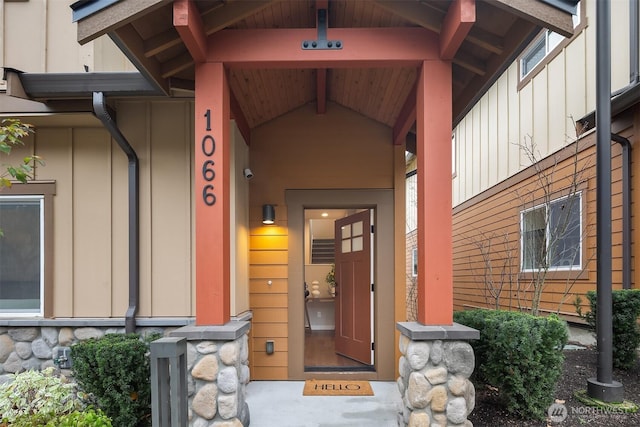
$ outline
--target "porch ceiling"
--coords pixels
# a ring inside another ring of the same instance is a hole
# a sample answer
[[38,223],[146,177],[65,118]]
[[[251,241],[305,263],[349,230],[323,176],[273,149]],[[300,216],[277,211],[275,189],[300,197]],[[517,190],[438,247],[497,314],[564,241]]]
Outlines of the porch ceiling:
[[[328,100],[356,111],[374,120],[394,128],[402,114],[402,109],[414,86],[418,70],[413,67],[400,68],[336,68],[325,70],[307,69],[229,69],[229,85],[237,104],[235,112],[243,115],[250,129],[310,102],[322,103]],[[316,6],[328,5],[328,38],[331,38],[331,28],[380,27],[423,27],[439,33],[452,0],[282,0],[262,1],[240,0],[194,1],[207,35],[228,29],[316,28]],[[572,31],[571,15],[538,0],[476,0],[476,22],[453,58],[453,117],[455,123],[543,26],[568,36]],[[174,96],[190,96],[194,86],[194,66],[192,58],[173,25],[173,2],[169,0],[122,0],[78,21],[78,41],[84,43],[104,34],[109,35],[144,75],[167,94]]]

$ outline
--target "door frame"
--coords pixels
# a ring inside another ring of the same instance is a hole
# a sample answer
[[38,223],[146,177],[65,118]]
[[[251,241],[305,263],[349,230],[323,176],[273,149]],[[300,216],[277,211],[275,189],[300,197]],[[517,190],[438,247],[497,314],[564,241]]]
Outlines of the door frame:
[[[292,380],[341,376],[339,378],[350,379],[395,380],[395,337],[394,298],[395,294],[394,249],[394,189],[331,189],[329,190],[285,190],[285,198],[287,206],[288,239],[288,377]],[[376,285],[374,300],[375,327],[373,339],[376,344],[374,372],[355,372],[346,374],[340,373],[304,372],[304,290],[302,285],[304,281],[304,209],[328,209],[365,208],[374,210],[376,221],[374,271],[373,281]]]

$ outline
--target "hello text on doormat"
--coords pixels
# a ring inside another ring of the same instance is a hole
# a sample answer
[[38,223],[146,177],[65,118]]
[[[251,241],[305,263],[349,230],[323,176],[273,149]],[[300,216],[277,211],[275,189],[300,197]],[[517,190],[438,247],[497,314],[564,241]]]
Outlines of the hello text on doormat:
[[373,396],[374,394],[371,386],[368,381],[347,380],[314,380],[306,380],[302,395],[309,396]]

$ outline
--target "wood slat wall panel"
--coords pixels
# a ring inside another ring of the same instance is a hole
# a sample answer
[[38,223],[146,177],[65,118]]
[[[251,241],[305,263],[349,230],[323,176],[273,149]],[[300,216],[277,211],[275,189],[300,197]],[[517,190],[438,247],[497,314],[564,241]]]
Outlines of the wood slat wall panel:
[[286,308],[253,308],[253,322],[260,323],[287,323],[287,314],[288,312]]
[[[491,307],[495,302],[488,295],[484,285],[485,269],[485,259],[477,246],[491,238],[491,260],[494,284],[499,285],[504,268],[511,267],[512,280],[526,286],[530,281],[530,275],[519,274],[520,256],[520,210],[539,204],[544,193],[536,182],[535,174],[508,188],[505,188],[488,198],[455,213],[453,220],[454,274],[454,306],[456,310],[470,306]],[[549,272],[541,304],[542,309],[550,311],[559,310],[574,320],[580,322],[572,305],[576,295],[584,295],[588,290],[595,289],[596,274],[595,253],[595,147],[591,146],[580,152],[577,158],[577,169],[582,171],[583,217],[583,267],[587,267],[578,279],[561,278],[561,273]],[[621,158],[619,148],[612,151],[613,203],[612,220],[612,278],[614,288],[621,288],[622,274],[622,229]],[[542,173],[552,174],[553,182],[551,189],[554,198],[567,193],[565,188],[574,172],[574,157],[551,166]],[[505,282],[501,296],[501,306],[507,309],[510,302],[512,307],[516,309],[518,292],[509,292],[509,285]]]
[[287,338],[288,334],[287,324],[262,323],[254,323],[252,327],[253,329],[252,335],[254,339],[263,337],[266,338],[276,337]]
[[[261,293],[270,294],[274,293],[279,294],[287,294],[288,281],[285,279],[250,279],[250,292],[252,295]],[[268,280],[271,280],[271,285],[268,284]]]
[[288,302],[286,294],[251,294],[252,305],[252,309],[269,308],[284,308],[288,307]]
[[272,264],[286,264],[287,260],[288,252],[283,250],[261,251],[256,251],[252,250],[250,253],[250,263],[254,265],[261,264],[267,265]]
[[262,380],[286,380],[288,377],[288,372],[286,367],[273,367],[251,366],[251,374],[252,378],[256,378]]
[[287,236],[275,236],[271,235],[265,236],[257,236],[252,234],[250,237],[250,246],[252,250],[271,250],[275,249],[280,250],[286,250],[288,246],[288,240]]
[[257,279],[260,278],[268,279],[281,278],[287,278],[287,269],[286,265],[250,265],[250,277]]
[[258,337],[253,340],[254,352],[264,351],[266,344],[266,340],[273,340],[276,351],[281,352],[288,352],[288,339],[281,337]]
[[277,347],[273,354],[269,355],[263,350],[261,351],[254,350],[253,358],[255,366],[266,367],[286,367],[288,363],[288,352],[282,351],[277,351]]

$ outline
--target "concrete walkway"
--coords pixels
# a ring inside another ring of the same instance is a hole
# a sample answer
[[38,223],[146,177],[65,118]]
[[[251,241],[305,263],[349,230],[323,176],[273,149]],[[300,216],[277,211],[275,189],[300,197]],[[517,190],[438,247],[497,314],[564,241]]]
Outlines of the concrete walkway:
[[370,381],[375,396],[303,396],[304,381],[251,381],[247,387],[247,401],[249,406],[251,427],[398,427],[398,416],[402,408],[401,398],[396,382]]

